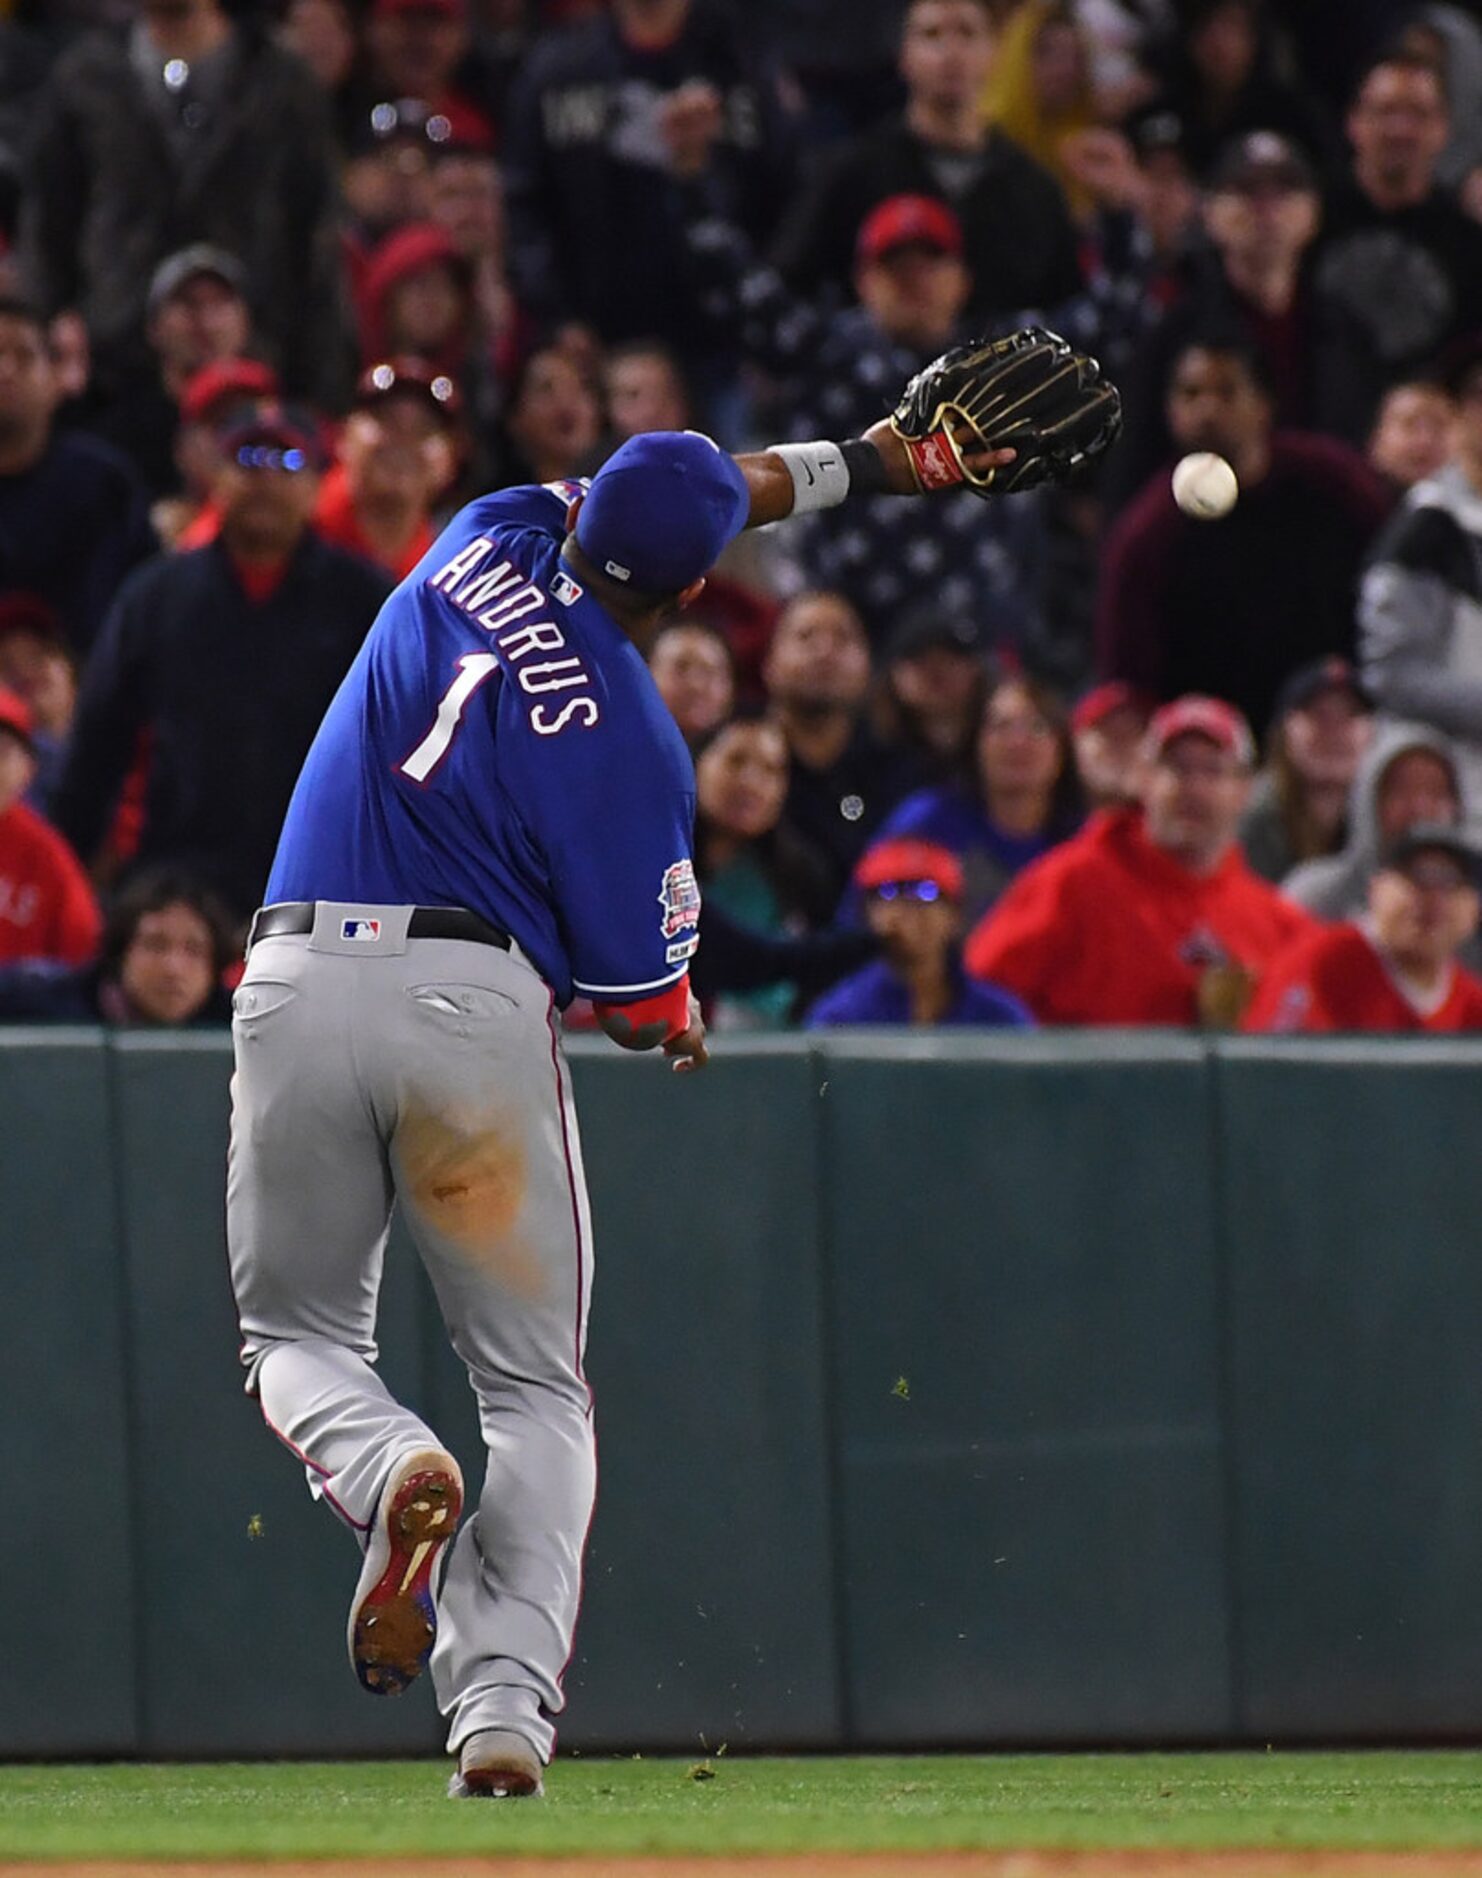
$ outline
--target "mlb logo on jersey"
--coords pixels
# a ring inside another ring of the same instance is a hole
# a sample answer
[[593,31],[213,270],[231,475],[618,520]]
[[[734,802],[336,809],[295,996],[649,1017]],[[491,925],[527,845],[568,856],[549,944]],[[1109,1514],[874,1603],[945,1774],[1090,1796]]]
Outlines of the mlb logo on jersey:
[[658,898],[662,911],[661,930],[665,939],[673,939],[682,931],[697,925],[701,909],[701,896],[691,860],[685,859],[669,866],[664,873]]
[[376,942],[381,934],[381,923],[378,919],[366,918],[345,918],[341,925],[341,939],[349,941]]

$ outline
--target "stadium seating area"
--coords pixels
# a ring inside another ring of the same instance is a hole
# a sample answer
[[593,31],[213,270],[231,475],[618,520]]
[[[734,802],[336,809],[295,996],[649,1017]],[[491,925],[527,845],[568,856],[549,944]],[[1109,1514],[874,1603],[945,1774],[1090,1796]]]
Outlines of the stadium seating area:
[[[1482,851],[1482,553],[1482,24],[1475,5],[1318,0],[492,0],[14,0],[0,8],[0,1020],[218,1024],[301,758],[376,609],[457,507],[490,486],[588,476],[637,431],[701,427],[730,449],[860,434],[925,362],[959,339],[1043,323],[1097,356],[1125,395],[1122,441],[1082,482],[1010,497],[869,498],[743,537],[649,651],[655,681],[695,753],[704,938],[693,975],[714,1031],[848,1024],[1152,1025],[1283,1031],[1482,1029],[1478,930]],[[1176,507],[1169,470],[1200,450],[1224,456],[1240,482],[1234,510],[1210,521]]]

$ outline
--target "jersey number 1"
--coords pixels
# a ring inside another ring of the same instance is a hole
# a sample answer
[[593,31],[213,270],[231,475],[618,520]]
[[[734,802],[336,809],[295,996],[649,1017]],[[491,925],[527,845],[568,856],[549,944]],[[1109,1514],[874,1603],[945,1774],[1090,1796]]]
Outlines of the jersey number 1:
[[441,699],[433,725],[422,741],[401,765],[401,771],[419,783],[424,782],[447,753],[469,698],[498,666],[497,656],[488,653],[466,654],[458,660],[459,674]]

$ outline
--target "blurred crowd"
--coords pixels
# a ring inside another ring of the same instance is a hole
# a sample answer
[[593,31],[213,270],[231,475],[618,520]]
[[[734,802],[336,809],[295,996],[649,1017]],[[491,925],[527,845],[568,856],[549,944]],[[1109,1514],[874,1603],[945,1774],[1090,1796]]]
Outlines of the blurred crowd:
[[[860,1023],[1220,1025],[1273,1031],[1482,1029],[1478,893],[1482,828],[1482,13],[1469,0],[683,0],[0,0],[0,1018],[217,1023],[302,755],[379,605],[458,505],[491,486],[587,476],[636,431],[698,426],[731,448],[860,433],[923,363],[955,341],[1043,322],[1097,355],[1125,393],[1126,433],[1095,474],[1072,486],[998,500],[873,498],[744,537],[651,648],[651,671],[695,754],[704,939],[693,977],[717,1029]],[[1198,521],[1174,505],[1168,471],[1189,451],[1223,454],[1241,485],[1229,516]]]

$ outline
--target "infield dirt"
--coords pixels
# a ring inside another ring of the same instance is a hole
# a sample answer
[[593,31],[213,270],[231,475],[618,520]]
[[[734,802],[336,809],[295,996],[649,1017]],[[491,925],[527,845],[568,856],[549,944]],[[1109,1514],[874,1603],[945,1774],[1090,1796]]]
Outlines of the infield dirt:
[[1216,1850],[1075,1850],[766,1854],[709,1858],[693,1855],[568,1858],[457,1855],[441,1859],[201,1861],[37,1861],[0,1863],[0,1878],[493,1878],[611,1878],[783,1878],[1482,1878],[1482,1851],[1365,1851],[1309,1849],[1286,1851],[1231,1848]]

